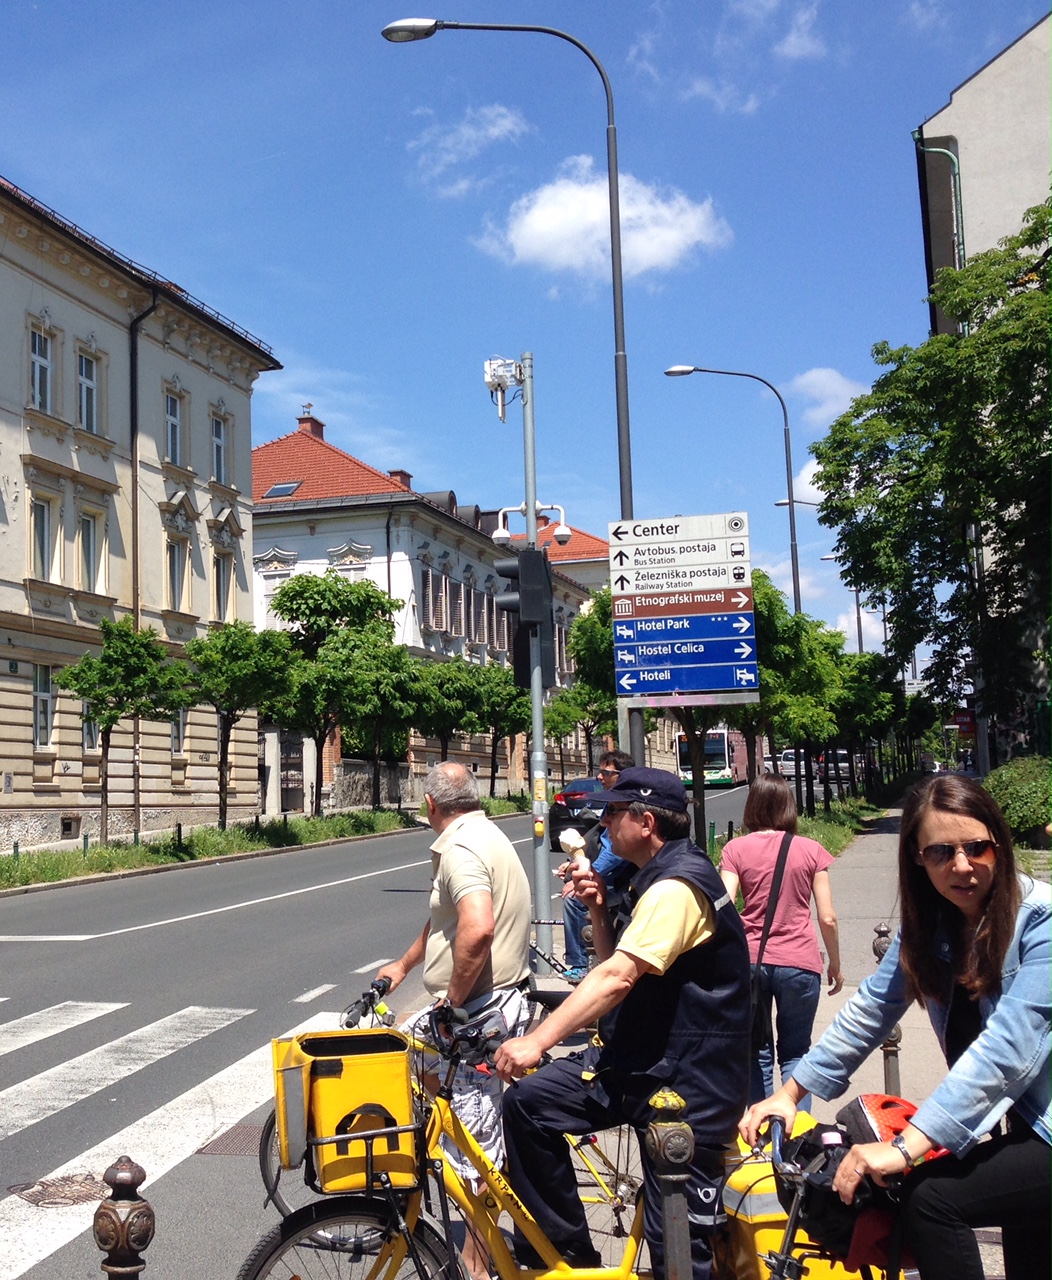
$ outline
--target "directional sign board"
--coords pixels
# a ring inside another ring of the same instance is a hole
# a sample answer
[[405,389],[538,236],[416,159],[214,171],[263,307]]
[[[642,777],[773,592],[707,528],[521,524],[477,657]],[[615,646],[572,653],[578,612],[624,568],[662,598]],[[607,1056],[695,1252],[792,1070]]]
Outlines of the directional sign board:
[[758,678],[747,514],[735,513],[619,522],[609,525],[615,676],[618,694],[634,705],[655,705],[758,701]]

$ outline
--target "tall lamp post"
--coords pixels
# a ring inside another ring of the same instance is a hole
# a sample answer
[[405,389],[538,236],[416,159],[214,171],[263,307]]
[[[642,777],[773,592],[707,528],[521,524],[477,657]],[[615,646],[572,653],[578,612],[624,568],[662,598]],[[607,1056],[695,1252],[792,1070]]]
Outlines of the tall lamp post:
[[[385,39],[395,43],[415,42],[429,38],[441,30],[462,30],[533,33],[550,35],[571,44],[588,58],[601,78],[606,98],[607,126],[606,132],[611,263],[614,328],[615,393],[619,467],[620,519],[627,520],[634,518],[627,369],[625,345],[617,145],[612,89],[605,69],[594,53],[583,43],[568,33],[548,26],[519,24],[458,22],[424,18],[408,18],[388,24],[381,33]],[[645,735],[642,709],[629,712],[629,751],[636,760],[642,762],[645,758]]]
[[[864,653],[861,607],[860,602],[860,592],[858,588],[853,588],[855,603],[857,642],[858,654]],[[834,554],[820,556],[821,561],[840,562],[840,558]],[[809,503],[806,505],[819,505]]]
[[775,395],[781,407],[783,418],[785,463],[788,501],[794,613],[799,614],[801,610],[800,578],[796,526],[790,427],[787,406],[781,394],[773,384],[761,376],[752,373],[705,368],[696,366],[676,365],[665,370],[665,375],[671,377],[687,376],[694,373],[703,373],[746,378],[762,383]]

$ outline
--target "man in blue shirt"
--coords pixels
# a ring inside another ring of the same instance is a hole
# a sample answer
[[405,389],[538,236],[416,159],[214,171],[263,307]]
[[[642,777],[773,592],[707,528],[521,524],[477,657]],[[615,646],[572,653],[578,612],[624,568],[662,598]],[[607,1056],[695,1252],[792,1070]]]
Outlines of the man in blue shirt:
[[[612,849],[608,830],[600,825],[587,834],[583,854],[589,858],[595,871],[602,875],[607,887],[608,902],[613,913],[636,870],[635,865],[617,856]],[[575,985],[583,979],[589,968],[589,956],[581,935],[584,927],[589,921],[588,909],[573,894],[572,885],[568,883],[563,898],[565,961],[567,967],[566,980]],[[597,776],[604,789],[609,790],[617,783],[622,770],[634,766],[634,759],[622,750],[604,752],[600,759]]]

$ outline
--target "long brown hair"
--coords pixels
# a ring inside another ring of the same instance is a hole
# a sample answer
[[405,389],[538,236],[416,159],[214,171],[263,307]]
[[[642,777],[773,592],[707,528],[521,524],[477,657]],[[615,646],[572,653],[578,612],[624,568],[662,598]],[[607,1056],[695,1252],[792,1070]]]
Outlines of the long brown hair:
[[743,814],[743,825],[747,831],[778,830],[797,834],[797,811],[791,788],[783,776],[772,774],[760,774],[750,787]]
[[[969,990],[974,998],[999,992],[1003,961],[1014,932],[1021,897],[1010,830],[994,798],[979,782],[961,775],[945,774],[923,780],[907,795],[903,807],[899,845],[899,889],[901,908],[901,961],[910,994],[923,1005],[926,997],[947,1000],[946,974],[933,945],[933,939],[949,927],[954,953],[954,978]],[[997,845],[991,889],[976,933],[969,946],[965,944],[965,917],[939,894],[919,860],[919,830],[926,815],[932,810],[972,818],[984,824]]]

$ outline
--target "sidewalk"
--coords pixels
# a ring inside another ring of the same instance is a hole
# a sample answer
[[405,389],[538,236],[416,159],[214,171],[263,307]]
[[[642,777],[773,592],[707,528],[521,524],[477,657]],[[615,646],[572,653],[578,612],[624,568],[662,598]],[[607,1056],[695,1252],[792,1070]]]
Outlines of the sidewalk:
[[[877,965],[873,949],[876,924],[887,923],[893,936],[899,925],[897,894],[897,852],[900,809],[890,809],[885,817],[875,821],[868,832],[857,837],[839,856],[830,870],[833,899],[839,923],[844,988],[835,998],[822,994],[812,1040],[817,1041],[842,1005]],[[902,1096],[918,1103],[930,1094],[946,1073],[945,1061],[925,1011],[913,1005],[903,1020],[899,1059]],[[830,1103],[814,1100],[813,1111],[821,1121],[833,1121],[836,1111],[853,1096],[866,1092],[885,1093],[883,1056],[878,1048],[859,1069],[843,1098]]]

